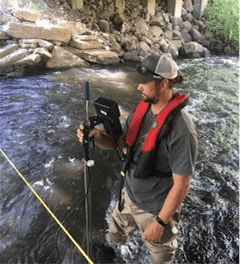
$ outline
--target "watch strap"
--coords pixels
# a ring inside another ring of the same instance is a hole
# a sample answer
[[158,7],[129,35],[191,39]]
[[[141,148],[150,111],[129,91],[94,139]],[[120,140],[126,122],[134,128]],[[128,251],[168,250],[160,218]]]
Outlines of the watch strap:
[[158,216],[155,218],[158,223],[162,226],[164,227],[167,226],[167,222],[166,224],[161,218],[160,220],[159,216]]

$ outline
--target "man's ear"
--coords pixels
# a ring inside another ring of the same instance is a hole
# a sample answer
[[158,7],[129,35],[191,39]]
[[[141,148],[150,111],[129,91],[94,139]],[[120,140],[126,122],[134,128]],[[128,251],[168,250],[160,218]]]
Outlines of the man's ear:
[[168,88],[169,84],[169,81],[167,79],[163,79],[160,83],[159,88],[163,90],[167,88]]

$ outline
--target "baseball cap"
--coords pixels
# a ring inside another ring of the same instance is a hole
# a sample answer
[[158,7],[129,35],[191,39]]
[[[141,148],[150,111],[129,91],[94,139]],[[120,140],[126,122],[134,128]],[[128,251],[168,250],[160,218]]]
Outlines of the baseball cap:
[[179,68],[178,67],[174,60],[168,55],[162,54],[164,55],[150,55],[144,58],[143,62],[137,66],[136,70],[140,73],[140,74],[148,76],[154,79],[155,78],[173,79],[177,77]]

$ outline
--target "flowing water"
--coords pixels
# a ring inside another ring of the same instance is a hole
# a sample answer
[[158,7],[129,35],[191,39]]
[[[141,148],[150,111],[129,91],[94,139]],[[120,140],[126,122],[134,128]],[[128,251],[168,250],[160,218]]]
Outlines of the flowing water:
[[[96,115],[92,102],[100,96],[117,101],[121,112],[121,123],[125,120],[129,112],[140,99],[140,94],[136,93],[137,79],[133,64],[104,67],[96,66],[85,69],[74,69],[39,74],[24,78],[0,80],[0,146],[37,192],[83,248],[86,248],[84,203],[79,203],[84,196],[82,152],[76,136],[77,125],[85,121],[85,104],[82,87],[85,81],[92,83],[89,115]],[[196,125],[199,136],[199,154],[188,197],[185,200],[181,216],[179,246],[174,264],[227,264],[238,263],[239,239],[238,179],[239,165],[238,130],[239,126],[238,89],[239,70],[238,58],[215,57],[205,59],[183,60],[178,61],[185,80],[184,84],[174,90],[190,94],[189,104],[186,108]],[[0,263],[22,264],[39,263],[64,263],[68,264],[87,263],[44,208],[2,155],[0,156]],[[140,233],[136,232],[131,240],[119,249],[115,248],[106,237],[107,222],[116,199],[117,173],[122,165],[114,151],[103,150],[97,148],[91,150],[91,156],[95,162],[95,166],[91,168],[92,202],[92,237],[93,251],[92,258],[95,263],[149,263],[149,257]]]

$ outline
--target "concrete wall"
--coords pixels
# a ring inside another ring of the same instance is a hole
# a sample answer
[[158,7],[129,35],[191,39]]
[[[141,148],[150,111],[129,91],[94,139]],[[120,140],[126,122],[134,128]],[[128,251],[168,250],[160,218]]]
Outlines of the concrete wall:
[[82,9],[84,5],[83,0],[70,0],[72,8],[73,9]]
[[120,13],[123,13],[125,8],[125,0],[115,0],[116,7],[118,8]]
[[194,9],[193,13],[194,17],[199,18],[202,16],[203,12],[206,7],[208,3],[208,0],[194,0]]
[[[168,0],[168,12],[172,14],[173,16],[177,17],[181,17],[181,10],[183,1],[181,0]],[[202,14],[205,7],[207,6],[208,0],[194,0],[194,16],[198,18],[200,18]],[[149,13],[153,15],[155,14],[155,10],[156,0],[146,0],[147,6]],[[72,9],[82,9],[84,5],[84,0],[69,0],[71,1]],[[116,8],[117,6],[121,14],[122,12],[123,14],[125,7],[125,1],[132,1],[130,0],[115,0]]]
[[168,0],[168,12],[172,14],[173,16],[177,17],[181,17],[181,16],[182,0]]

